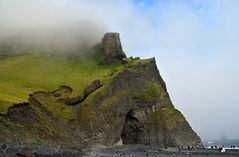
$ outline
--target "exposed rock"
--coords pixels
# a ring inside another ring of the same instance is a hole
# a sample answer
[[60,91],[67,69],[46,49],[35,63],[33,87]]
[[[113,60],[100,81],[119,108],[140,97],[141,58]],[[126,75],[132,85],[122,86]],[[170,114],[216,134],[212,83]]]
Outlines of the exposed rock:
[[[103,87],[99,79],[94,81],[84,89],[79,89],[78,94],[73,92],[74,87],[62,86],[58,89],[52,92],[35,92],[29,96],[29,102],[14,105],[10,107],[5,115],[0,115],[0,139],[4,139],[18,143],[32,143],[74,145],[85,146],[98,144],[107,146],[121,143],[126,144],[145,144],[161,146],[188,147],[186,146],[202,147],[200,138],[192,129],[184,117],[178,110],[174,108],[167,91],[166,85],[157,68],[155,58],[144,60],[137,59],[137,60],[127,59],[125,63],[119,68],[112,72],[105,82]],[[118,33],[107,33],[103,38],[101,43],[94,47],[103,64],[122,63],[125,55],[122,49]]]
[[[64,98],[64,96],[58,97],[55,99],[49,99],[54,97],[54,92],[35,92],[29,96],[29,102],[14,105],[9,108],[7,114],[3,115],[0,115],[0,126],[1,130],[0,133],[0,137],[6,140],[7,142],[12,141],[17,145],[22,143],[31,144],[35,143],[40,144],[51,144],[64,143],[64,145],[82,145],[82,139],[77,135],[73,132],[71,128],[66,127],[66,124],[64,124],[63,120],[56,116],[55,112],[50,112],[46,106],[50,104],[54,103],[59,99]],[[40,101],[43,97],[46,101]]]
[[125,53],[123,52],[119,36],[120,36],[119,33],[106,33],[102,39],[102,42],[95,46],[95,50],[98,55],[101,64],[107,64],[118,63],[122,63],[123,61],[122,59],[126,57]]
[[65,104],[68,105],[75,105],[80,103],[84,101],[85,98],[80,96],[72,98],[68,98],[65,100]]
[[122,48],[119,36],[120,36],[119,33],[106,33],[102,39],[102,43],[104,46],[106,53],[107,54],[109,55],[114,54],[123,54],[121,55],[126,56],[122,50]]
[[[202,145],[200,139],[187,122],[181,113],[175,109],[168,95],[165,83],[161,77],[158,70],[154,58],[137,64],[130,65],[115,76],[107,88],[95,95],[90,103],[83,108],[91,111],[91,116],[88,116],[87,121],[80,119],[81,132],[84,132],[84,137],[89,141],[87,142],[94,144],[97,140],[97,143],[110,145],[115,144],[115,139],[122,138],[124,144],[149,144],[163,146],[186,146],[191,145],[201,147]],[[99,132],[102,136],[97,136]],[[95,137],[93,138],[87,138],[89,137]]]
[[53,90],[53,94],[55,97],[59,97],[64,94],[68,93],[72,93],[72,91],[73,91],[71,87],[65,86],[61,86],[60,88],[54,91]]
[[148,141],[146,140],[147,134],[145,126],[138,120],[135,116],[134,110],[131,110],[126,114],[125,123],[121,133],[121,137],[123,142],[123,144],[147,144]]
[[96,80],[94,81],[88,86],[84,89],[84,92],[83,96],[81,96],[70,98],[66,98],[65,103],[68,105],[74,105],[78,104],[82,102],[92,93],[98,89],[103,86],[100,82],[99,80]]
[[16,156],[17,155],[19,157],[34,157],[36,155],[29,153],[21,152],[17,152]]
[[92,82],[93,83],[89,85],[84,91],[84,97],[86,97],[99,88],[103,86],[102,85],[99,80],[96,80]]

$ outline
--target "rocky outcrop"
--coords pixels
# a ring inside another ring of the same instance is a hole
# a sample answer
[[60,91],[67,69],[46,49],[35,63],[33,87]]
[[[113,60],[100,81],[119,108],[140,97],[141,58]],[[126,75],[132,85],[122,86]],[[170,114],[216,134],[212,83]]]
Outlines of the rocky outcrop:
[[0,116],[0,126],[1,130],[0,133],[0,137],[1,141],[14,142],[14,144],[20,144],[24,143],[33,144],[56,144],[63,143],[67,145],[73,145],[77,143],[81,143],[82,139],[73,132],[68,128],[50,112],[39,103],[35,103],[34,104],[32,100],[31,103],[25,103],[21,105],[16,105],[10,108],[7,114]]
[[35,154],[23,152],[18,152],[15,154],[19,157],[33,157],[34,155]]
[[[129,59],[124,59],[125,55],[122,49],[118,33],[107,33],[103,38],[101,43],[95,46],[94,50],[103,65],[114,64],[121,65],[116,68],[112,65],[108,70],[111,72],[110,76],[100,76],[108,78],[102,81],[97,78],[93,78],[94,81],[84,88],[74,92],[74,87],[62,86],[58,89],[52,92],[36,92],[30,95],[28,102],[10,107],[6,115],[0,115],[0,139],[6,139],[10,141],[44,143],[52,144],[56,143],[60,143],[64,145],[72,145],[76,144],[81,146],[88,145],[102,144],[107,146],[117,144],[121,141],[124,144],[142,144],[162,146],[167,146],[184,147],[191,146],[200,147],[202,146],[200,138],[193,130],[182,114],[173,105],[167,91],[166,85],[159,72],[154,58],[142,60]],[[101,68],[106,66],[98,66]]]
[[79,96],[71,98],[67,98],[65,99],[65,103],[68,105],[74,105],[78,104],[82,102],[92,93],[98,89],[103,86],[100,82],[99,80],[96,80],[94,81],[88,86],[84,89],[84,93],[83,96]]
[[121,136],[123,144],[146,144],[148,143],[147,136],[146,128],[145,127],[140,120],[135,117],[135,112],[132,110],[130,110],[126,115],[125,122],[123,128],[121,132]]
[[97,80],[93,81],[90,85],[85,88],[87,89],[84,89],[84,96],[85,98],[96,90],[103,86],[100,82],[100,80]]
[[94,48],[94,50],[98,57],[100,64],[109,64],[118,63],[122,63],[123,60],[122,59],[126,57],[125,53],[123,52],[120,40],[120,36],[119,33],[106,33],[102,39],[101,43],[97,44]]
[[82,105],[82,111],[82,115],[84,110],[91,110],[91,116],[87,117],[87,120],[83,120],[79,119],[80,132],[83,132],[84,138],[88,140],[89,143],[98,143],[111,145],[117,143],[121,138],[124,145],[125,144],[145,144],[165,146],[189,146],[189,145],[201,147],[202,145],[200,139],[190,126],[184,117],[179,111],[175,109],[169,97],[165,83],[161,77],[157,68],[154,58],[149,60],[139,61],[137,63],[125,65],[125,68],[117,74],[107,87],[100,91],[92,98],[90,102],[84,103]]

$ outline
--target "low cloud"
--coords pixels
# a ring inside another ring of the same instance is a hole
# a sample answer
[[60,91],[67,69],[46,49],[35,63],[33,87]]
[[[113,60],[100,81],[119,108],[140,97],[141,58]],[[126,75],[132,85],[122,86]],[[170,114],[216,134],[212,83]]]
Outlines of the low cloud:
[[1,53],[22,53],[22,51],[30,50],[34,49],[38,51],[45,51],[50,48],[57,53],[65,53],[75,51],[80,51],[88,48],[94,45],[99,42],[102,36],[105,32],[105,29],[102,23],[99,22],[92,17],[85,12],[79,8],[74,8],[72,4],[77,2],[73,1],[69,3],[65,0],[58,0],[60,1],[53,0],[44,0],[40,1],[24,0],[20,1],[12,0],[4,0],[0,2],[0,8],[1,12],[0,17],[1,21],[0,22],[0,37]]

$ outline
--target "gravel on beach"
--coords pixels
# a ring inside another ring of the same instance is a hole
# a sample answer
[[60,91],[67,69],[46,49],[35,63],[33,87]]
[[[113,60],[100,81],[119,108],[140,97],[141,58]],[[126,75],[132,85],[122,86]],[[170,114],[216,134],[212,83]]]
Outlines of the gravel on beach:
[[21,145],[2,145],[0,152],[0,157],[14,157],[18,156],[23,157],[239,157],[239,150],[227,150],[223,153],[219,152],[219,150],[215,149],[184,149],[180,151],[176,148],[161,148],[154,146],[133,145],[129,145],[110,147],[97,146],[89,148],[70,148],[59,146],[47,146],[33,145],[29,146]]

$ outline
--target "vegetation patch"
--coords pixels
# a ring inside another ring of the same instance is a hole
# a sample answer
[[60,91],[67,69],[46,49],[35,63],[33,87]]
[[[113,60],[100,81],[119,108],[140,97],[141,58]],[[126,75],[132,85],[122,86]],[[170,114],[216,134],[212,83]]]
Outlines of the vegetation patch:
[[79,106],[79,110],[78,114],[79,118],[78,120],[80,124],[83,124],[89,122],[87,121],[93,118],[95,118],[95,113],[88,108],[87,105],[81,105]]
[[40,93],[34,94],[34,98],[35,98],[40,102],[42,106],[52,113],[54,117],[61,118],[65,124],[69,122],[68,121],[75,118],[74,113],[73,115],[73,110],[72,106],[68,106],[63,102],[65,101],[59,101],[59,98],[53,96],[52,94],[48,93],[42,93],[44,92]]
[[154,124],[152,125],[157,125],[159,123],[164,123],[162,124],[166,126],[166,128],[170,129],[179,124],[180,123],[186,122],[186,120],[184,116],[182,115],[180,111],[172,107],[164,107],[159,109],[154,112],[153,113],[149,118],[149,123]]
[[137,96],[141,99],[145,101],[151,101],[155,100],[158,96],[160,91],[159,88],[160,87],[155,86],[151,86],[150,88],[143,91],[138,94]]
[[6,113],[8,109],[11,105],[28,101],[29,95],[37,91],[52,91],[58,89],[60,86],[65,85],[73,88],[72,96],[77,96],[83,94],[83,90],[92,82],[97,79],[100,80],[103,85],[107,83],[111,78],[112,71],[116,69],[124,68],[122,64],[116,64],[104,66],[99,66],[96,60],[93,58],[81,56],[82,57],[67,57],[65,56],[61,57],[57,57],[42,53],[34,53],[18,56],[0,56],[0,106],[0,113]]
[[118,102],[121,100],[116,96],[112,96],[112,97],[104,99],[104,101],[99,105],[99,109],[103,110],[108,108],[108,106],[113,105],[113,104]]

